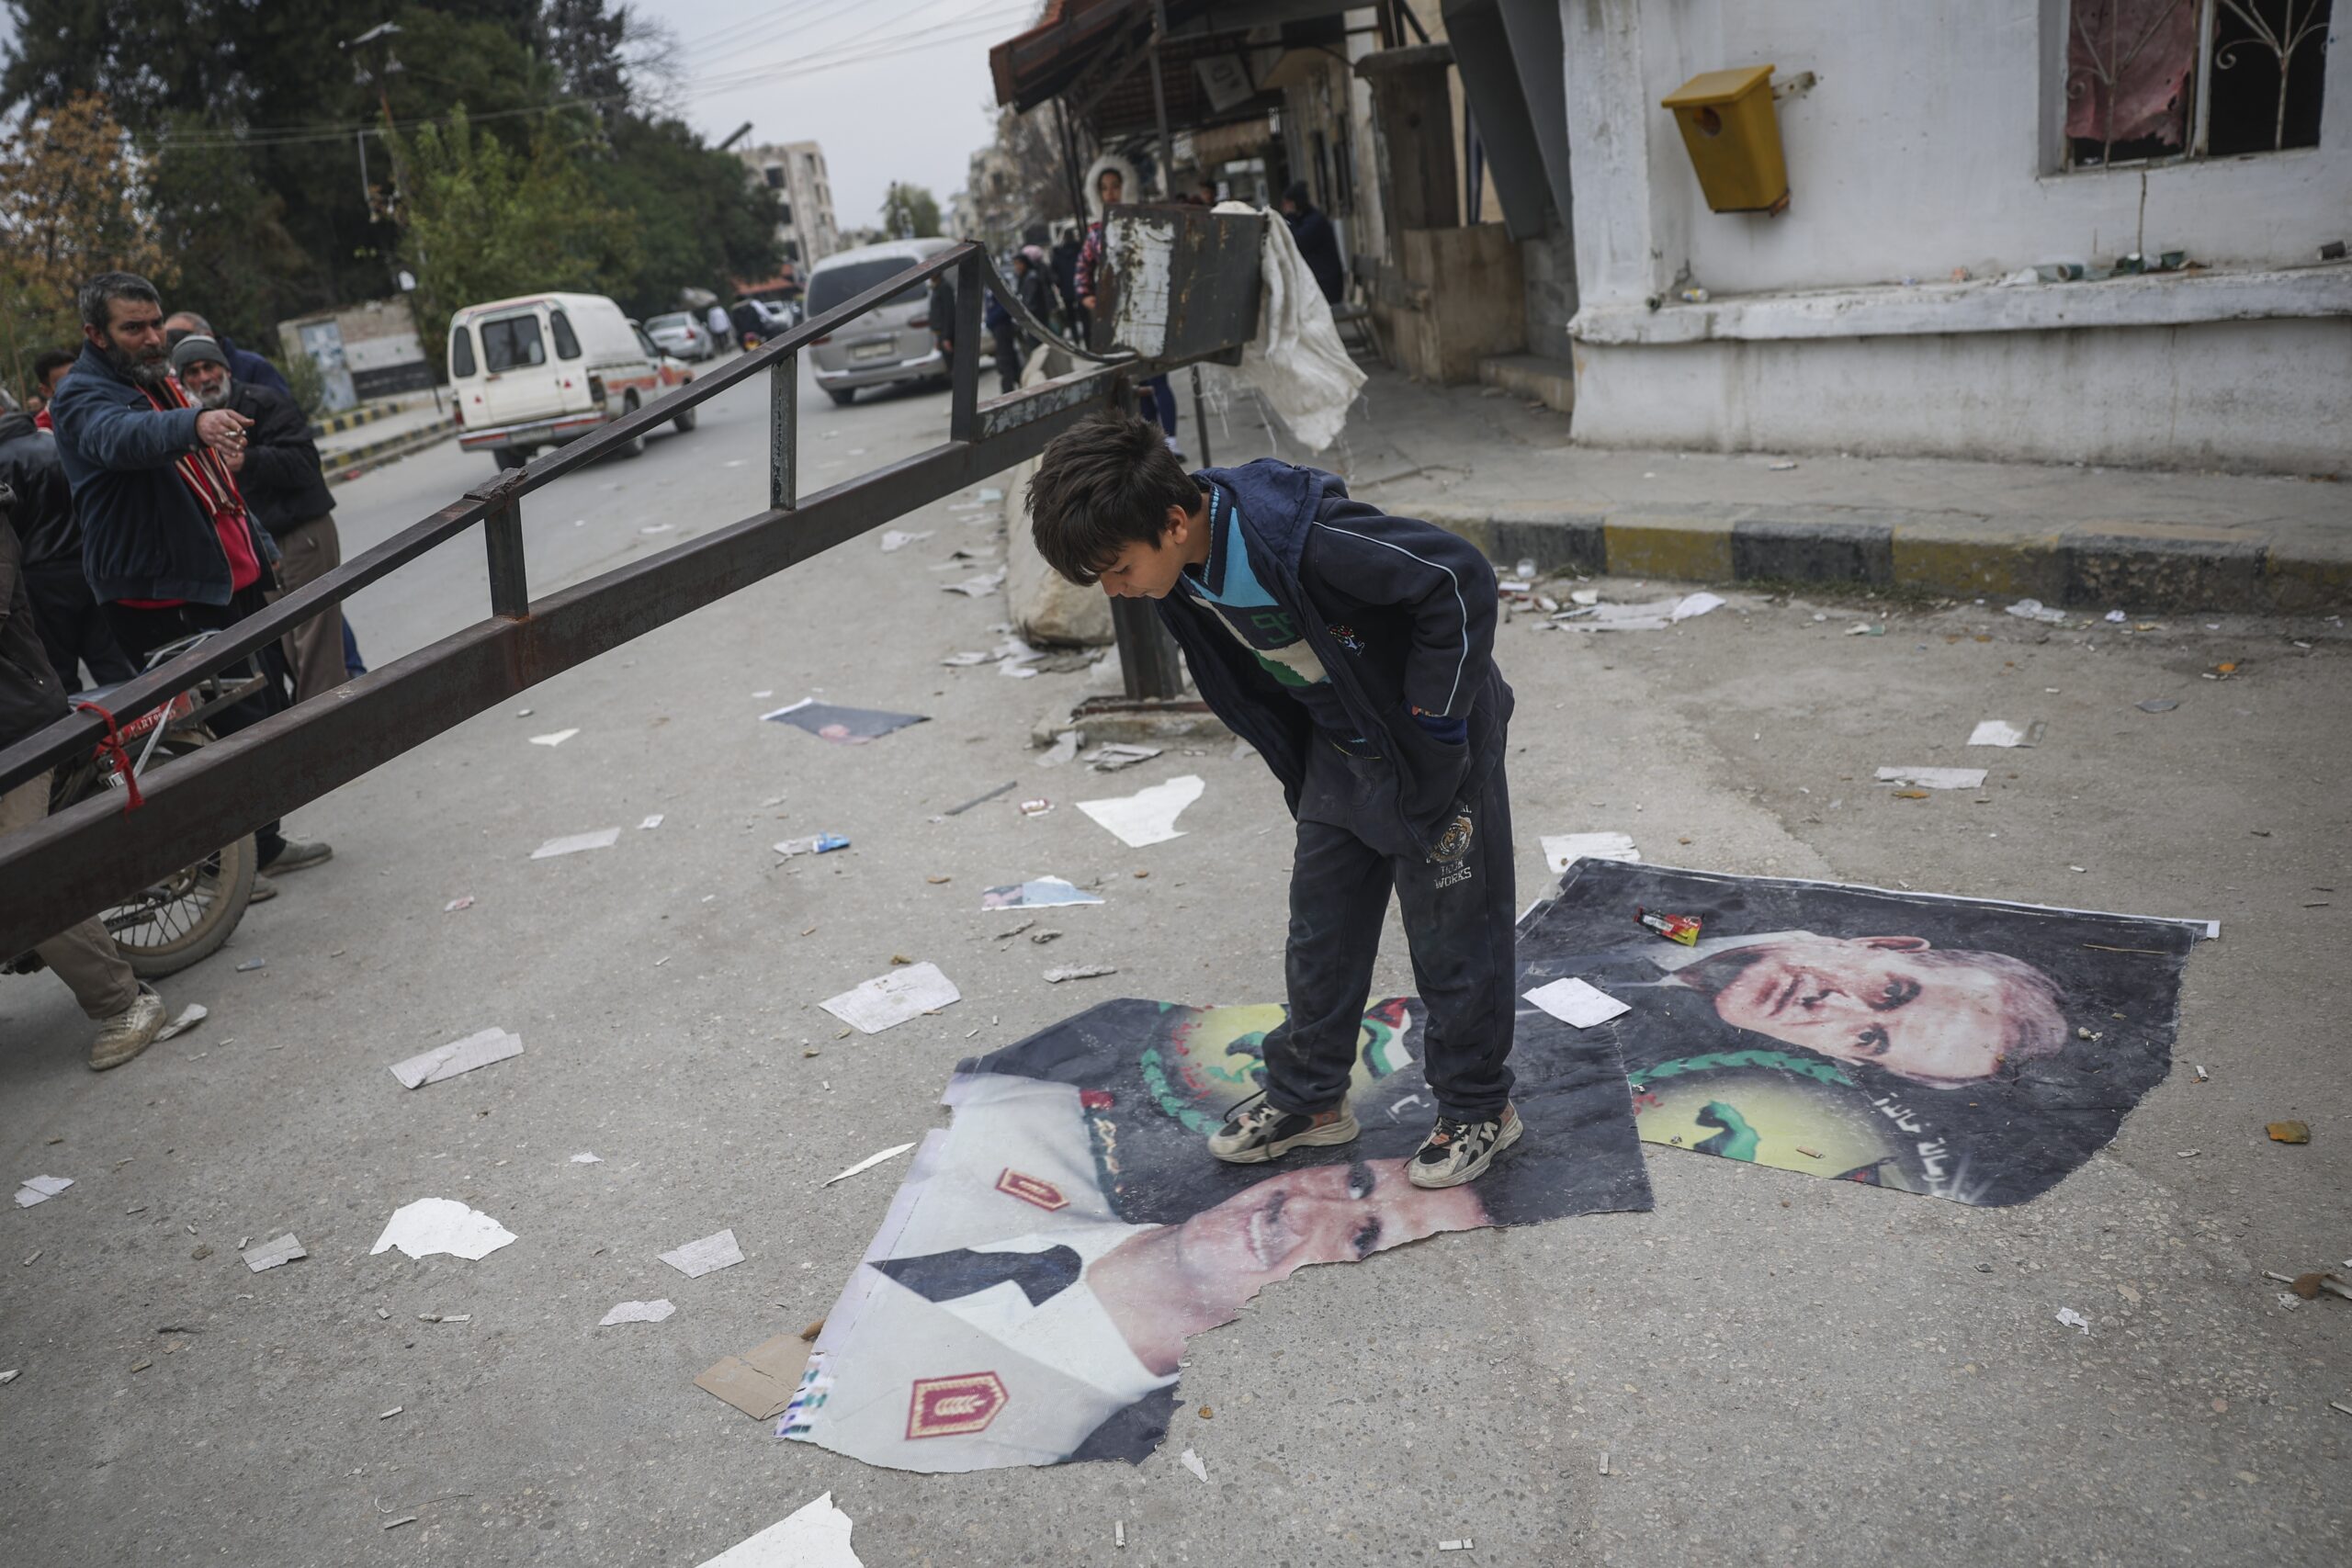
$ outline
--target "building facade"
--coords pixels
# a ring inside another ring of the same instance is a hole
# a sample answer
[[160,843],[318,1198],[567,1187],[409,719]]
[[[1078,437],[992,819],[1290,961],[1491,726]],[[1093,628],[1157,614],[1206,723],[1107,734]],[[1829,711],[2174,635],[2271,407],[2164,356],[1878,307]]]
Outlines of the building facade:
[[808,265],[842,248],[823,152],[819,142],[808,141],[778,145],[761,145],[737,150],[752,178],[775,191],[781,204],[778,229],[786,266],[793,276],[805,277]]

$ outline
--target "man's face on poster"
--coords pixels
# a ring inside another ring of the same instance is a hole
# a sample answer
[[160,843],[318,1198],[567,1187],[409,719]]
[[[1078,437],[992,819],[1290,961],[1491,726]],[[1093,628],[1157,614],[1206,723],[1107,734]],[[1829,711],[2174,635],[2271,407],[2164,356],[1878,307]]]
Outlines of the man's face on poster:
[[1412,1186],[1400,1158],[1299,1168],[1270,1178],[1182,1224],[1175,1254],[1187,1286],[1199,1299],[1238,1303],[1307,1264],[1360,1260],[1373,1252],[1443,1231],[1476,1227],[1486,1223],[1485,1208],[1471,1189],[1425,1190]]
[[1993,969],[1926,957],[1929,944],[1918,937],[1885,936],[1843,939],[1801,934],[1711,954],[1682,972],[1685,980],[1711,992],[1717,1015],[1733,1026],[1794,1044],[1838,1061],[1865,1064],[1924,1082],[1952,1082],[1989,1077],[2011,1045],[2014,982]]

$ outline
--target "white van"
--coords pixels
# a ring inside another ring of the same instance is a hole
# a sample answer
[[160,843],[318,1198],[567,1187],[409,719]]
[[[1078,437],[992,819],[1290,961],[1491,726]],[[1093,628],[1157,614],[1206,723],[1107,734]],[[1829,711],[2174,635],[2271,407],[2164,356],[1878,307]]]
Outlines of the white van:
[[[614,299],[588,294],[547,293],[466,307],[451,319],[447,362],[461,448],[491,451],[502,469],[521,467],[537,448],[559,446],[651,402],[666,389],[659,359]],[[694,428],[695,412],[680,412],[673,424],[681,432]],[[643,450],[642,437],[621,452],[634,457]]]

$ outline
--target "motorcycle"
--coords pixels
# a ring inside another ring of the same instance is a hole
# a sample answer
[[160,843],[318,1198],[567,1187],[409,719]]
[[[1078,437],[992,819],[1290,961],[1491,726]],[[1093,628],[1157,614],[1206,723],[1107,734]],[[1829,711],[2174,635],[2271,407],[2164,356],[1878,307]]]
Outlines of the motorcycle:
[[[220,949],[242,919],[257,875],[259,853],[254,836],[248,834],[144,888],[100,915],[123,956],[139,978],[156,979],[187,967]],[[243,700],[263,687],[265,675],[228,682],[209,675],[150,712],[118,721],[113,739],[54,771],[51,789],[51,814],[127,787],[119,758],[130,759],[132,774],[142,779],[159,762],[188,754],[215,739],[205,715]],[[147,664],[151,670],[200,644],[214,633],[206,632],[154,650]],[[28,974],[44,967],[37,953],[27,953],[0,966],[0,973]],[[77,702],[104,705],[110,688],[78,694]]]

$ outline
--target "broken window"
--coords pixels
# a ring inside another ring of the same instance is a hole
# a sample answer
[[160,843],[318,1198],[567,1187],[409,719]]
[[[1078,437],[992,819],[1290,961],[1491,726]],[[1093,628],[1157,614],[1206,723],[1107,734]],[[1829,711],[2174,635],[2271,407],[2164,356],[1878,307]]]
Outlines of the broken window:
[[2072,169],[2278,151],[2317,145],[2331,0],[2070,0],[2067,31],[2065,162]]

